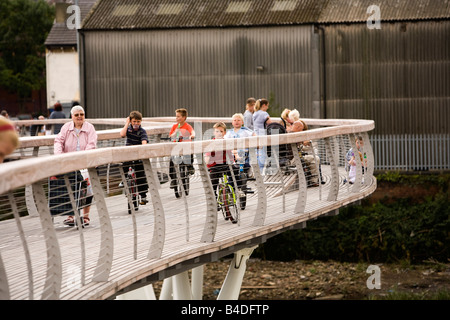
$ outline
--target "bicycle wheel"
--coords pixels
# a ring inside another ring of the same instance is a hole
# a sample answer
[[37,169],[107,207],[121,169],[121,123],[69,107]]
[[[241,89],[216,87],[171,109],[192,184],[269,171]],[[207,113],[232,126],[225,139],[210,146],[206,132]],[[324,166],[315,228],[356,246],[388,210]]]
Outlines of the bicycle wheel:
[[238,208],[236,202],[236,197],[235,199],[233,188],[229,185],[227,185],[222,189],[223,213],[225,217],[225,221],[229,219],[232,223],[237,223],[238,221]]

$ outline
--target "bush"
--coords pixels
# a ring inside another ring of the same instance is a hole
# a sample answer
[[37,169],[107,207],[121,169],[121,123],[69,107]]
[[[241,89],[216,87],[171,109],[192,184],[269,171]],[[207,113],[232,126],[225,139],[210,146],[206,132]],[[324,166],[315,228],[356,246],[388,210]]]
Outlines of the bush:
[[[424,177],[424,184],[430,183],[430,179],[440,179],[440,191],[433,197],[427,197],[418,203],[409,198],[401,198],[389,203],[381,201],[372,204],[368,201],[364,201],[362,205],[355,205],[340,209],[340,214],[336,216],[320,218],[314,221],[307,221],[307,228],[301,230],[289,231],[271,239],[257,249],[253,255],[264,259],[286,261],[298,259],[305,260],[315,259],[322,260],[330,259],[345,262],[395,262],[405,260],[414,264],[430,258],[445,262],[450,255],[450,204],[448,190],[448,179]],[[406,189],[412,180],[417,185],[419,177],[401,177],[402,182],[395,181],[394,183],[403,183]]]

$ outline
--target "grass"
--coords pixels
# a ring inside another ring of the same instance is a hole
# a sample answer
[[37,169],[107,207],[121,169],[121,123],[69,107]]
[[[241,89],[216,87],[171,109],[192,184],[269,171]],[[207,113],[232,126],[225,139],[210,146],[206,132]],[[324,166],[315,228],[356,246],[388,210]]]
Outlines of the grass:
[[370,300],[450,300],[450,289],[441,289],[435,292],[426,292],[416,293],[402,292],[393,290],[386,295],[371,295],[367,298]]

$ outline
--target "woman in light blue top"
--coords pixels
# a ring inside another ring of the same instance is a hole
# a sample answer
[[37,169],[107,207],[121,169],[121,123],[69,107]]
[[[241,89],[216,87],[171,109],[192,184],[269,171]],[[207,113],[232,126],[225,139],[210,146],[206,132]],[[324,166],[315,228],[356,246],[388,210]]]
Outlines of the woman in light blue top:
[[266,133],[265,129],[265,125],[267,125],[271,122],[269,114],[267,112],[269,105],[269,101],[266,99],[258,99],[256,103],[255,108],[256,112],[253,115],[253,122],[254,130],[257,135],[265,135]]
[[[253,120],[254,130],[257,135],[266,135],[266,131],[265,127],[272,122],[267,111],[269,107],[269,101],[266,99],[257,99],[255,107],[256,112],[253,115]],[[259,167],[262,174],[265,165],[266,153],[266,147],[261,148],[263,149],[258,149],[257,155]]]

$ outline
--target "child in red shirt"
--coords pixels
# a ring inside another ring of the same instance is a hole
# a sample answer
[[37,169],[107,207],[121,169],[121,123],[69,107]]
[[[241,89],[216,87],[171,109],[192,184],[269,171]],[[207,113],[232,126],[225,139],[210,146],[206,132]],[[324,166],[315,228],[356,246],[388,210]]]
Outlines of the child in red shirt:
[[[176,121],[178,122],[173,125],[170,131],[169,136],[174,142],[191,141],[195,138],[195,132],[191,125],[186,122],[187,116],[187,109],[181,108],[176,110]],[[170,159],[169,176],[170,174],[171,182],[170,188],[176,188],[177,184],[176,178],[176,171],[172,159]],[[193,166],[193,155],[191,155],[191,162],[188,168],[190,176],[191,175],[195,174],[195,170]]]
[[[214,151],[205,153],[205,161],[207,165],[210,175],[211,181],[216,198],[217,198],[217,191],[216,191],[219,181],[220,177],[222,177],[225,171],[231,184],[234,188],[234,180],[232,175],[228,164],[231,161],[234,165],[234,157],[231,150],[223,151]],[[226,126],[223,122],[219,122],[213,126],[214,130],[215,139],[223,139],[225,135],[226,130]],[[232,166],[235,178],[239,173],[239,168]],[[237,183],[238,188],[242,187],[238,178]]]

